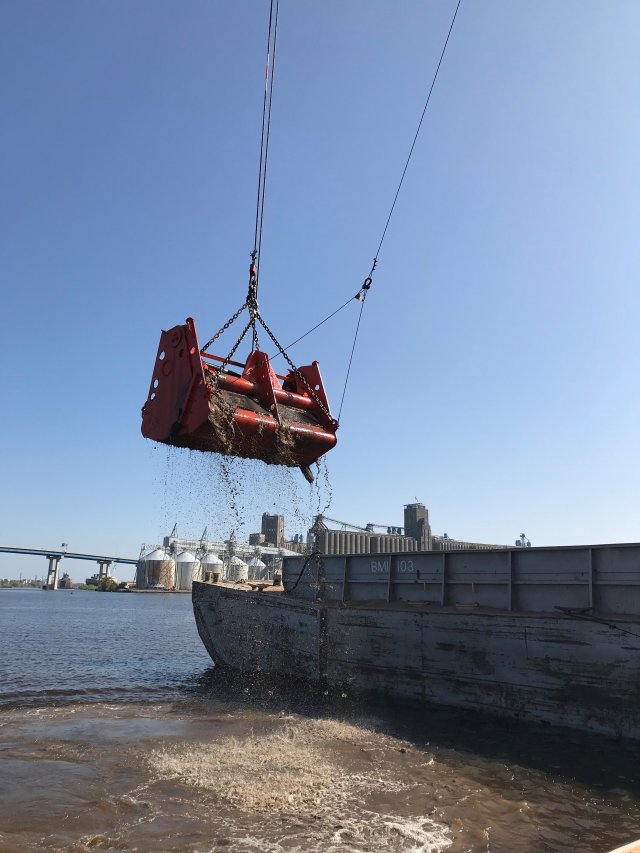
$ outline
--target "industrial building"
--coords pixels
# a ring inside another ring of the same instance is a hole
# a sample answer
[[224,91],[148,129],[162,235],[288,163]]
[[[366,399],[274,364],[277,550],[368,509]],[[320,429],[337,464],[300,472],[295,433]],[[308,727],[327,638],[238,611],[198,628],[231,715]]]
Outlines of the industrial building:
[[267,513],[262,514],[261,532],[264,536],[265,543],[276,547],[280,547],[284,539],[284,524],[285,520],[284,515],[271,515]]
[[[480,543],[454,539],[445,534],[441,536],[431,534],[428,511],[424,504],[418,502],[404,505],[404,528],[370,523],[362,527],[321,515],[317,516],[308,536],[308,550],[314,550],[328,555],[428,551],[481,550],[508,547],[503,545]],[[329,524],[337,525],[330,528]]]
[[307,544],[304,538],[301,534],[296,534],[292,539],[286,540],[284,531],[285,519],[284,515],[271,515],[267,513],[262,514],[261,533],[252,533],[249,537],[249,544],[253,546],[260,546],[269,545],[289,550],[299,554],[307,552]]
[[426,507],[420,503],[408,504],[404,506],[404,535],[415,540],[417,544],[417,550],[424,551],[431,550],[431,529],[429,524],[428,511]]
[[[190,591],[194,580],[204,580],[209,575],[218,574],[221,578],[235,581],[252,580],[270,580],[281,568],[283,556],[290,556],[299,553],[288,548],[237,542],[233,539],[222,541],[208,540],[206,528],[200,539],[179,539],[175,526],[172,534],[163,538],[162,545],[142,545],[136,569],[136,588],[143,589]],[[284,517],[280,516],[284,529]]]
[[313,529],[314,541],[313,549],[327,555],[381,553],[418,551],[417,541],[411,537],[400,534],[377,534],[373,532],[362,532],[330,529],[324,526],[324,522],[318,522]]
[[283,556],[292,556],[317,551],[326,555],[399,553],[434,551],[483,550],[501,548],[509,546],[473,542],[432,534],[428,510],[424,504],[418,502],[404,505],[404,527],[369,523],[362,527],[318,514],[305,539],[299,533],[290,540],[285,539],[285,515],[262,514],[261,533],[251,533],[248,543],[239,543],[234,538],[224,541],[209,541],[206,528],[199,540],[178,538],[176,528],[158,545],[143,545],[136,569],[136,588],[190,591],[193,580],[204,580],[209,575],[236,581],[248,580],[269,580],[281,569]]
[[431,546],[429,550],[436,551],[476,550],[493,550],[511,547],[510,546],[499,544],[492,544],[472,542],[450,538],[446,533],[442,536],[431,536]]

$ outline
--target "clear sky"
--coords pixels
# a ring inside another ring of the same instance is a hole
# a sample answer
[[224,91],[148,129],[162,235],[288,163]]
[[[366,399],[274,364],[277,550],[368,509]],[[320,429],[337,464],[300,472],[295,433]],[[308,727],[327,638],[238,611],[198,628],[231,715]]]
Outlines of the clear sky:
[[[334,500],[328,515],[358,523],[402,524],[402,505],[417,498],[429,507],[434,532],[491,542],[511,542],[524,530],[535,545],[639,540],[639,419],[640,5],[632,0],[464,0],[367,301],[337,448],[327,457]],[[157,542],[177,520],[181,536],[199,536],[203,528],[228,536],[230,491],[218,462],[152,446],[140,436],[140,408],[146,396],[160,331],[193,315],[204,340],[244,300],[253,229],[268,0],[57,0],[4,0],[0,4],[0,274],[2,285],[2,409],[0,543],[137,554],[142,542]],[[261,285],[261,309],[283,343],[292,340],[356,292],[369,269],[455,5],[454,0],[282,0]],[[301,482],[255,462],[232,465],[246,532],[258,528],[261,511],[286,511],[288,533],[301,532],[307,515],[326,501]],[[333,405],[337,409],[359,305],[355,304],[291,351],[301,364],[318,358]],[[0,576],[41,571],[45,561],[0,557]],[[83,577],[91,564],[68,564],[73,577]]]

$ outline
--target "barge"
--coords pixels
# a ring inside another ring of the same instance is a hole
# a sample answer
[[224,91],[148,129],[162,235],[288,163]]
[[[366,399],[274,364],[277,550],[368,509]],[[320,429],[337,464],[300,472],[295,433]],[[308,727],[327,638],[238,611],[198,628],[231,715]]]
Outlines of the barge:
[[327,556],[288,557],[283,560],[282,585],[263,589],[222,582],[193,584],[193,607],[199,635],[216,665],[244,672],[299,679],[356,693],[373,693],[417,702],[442,704],[635,739],[640,739],[640,543],[567,547]]

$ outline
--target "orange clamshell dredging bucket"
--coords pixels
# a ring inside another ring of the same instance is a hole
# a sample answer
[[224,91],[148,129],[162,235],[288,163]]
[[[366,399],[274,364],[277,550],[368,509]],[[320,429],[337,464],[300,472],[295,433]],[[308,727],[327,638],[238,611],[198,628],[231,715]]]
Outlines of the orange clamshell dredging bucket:
[[[174,446],[262,460],[268,463],[306,468],[335,446],[338,422],[331,416],[317,361],[298,369],[305,382],[293,370],[281,377],[273,371],[267,354],[259,350],[252,351],[244,364],[227,360],[224,371],[216,372],[210,362],[224,363],[225,359],[200,352],[194,321],[189,317],[184,324],[162,331],[148,397],[142,409],[142,433],[144,437]],[[241,368],[241,372],[226,370],[226,364]]]

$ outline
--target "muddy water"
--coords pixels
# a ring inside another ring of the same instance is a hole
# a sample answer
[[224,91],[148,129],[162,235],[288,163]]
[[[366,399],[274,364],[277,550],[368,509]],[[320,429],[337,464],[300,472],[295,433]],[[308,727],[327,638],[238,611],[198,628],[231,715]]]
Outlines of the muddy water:
[[196,635],[188,596],[2,591],[0,600],[0,850],[285,851],[603,851],[640,835],[640,750],[634,746],[541,727],[528,727],[442,710],[359,705],[349,696],[296,692],[245,679],[226,680],[212,670]]

